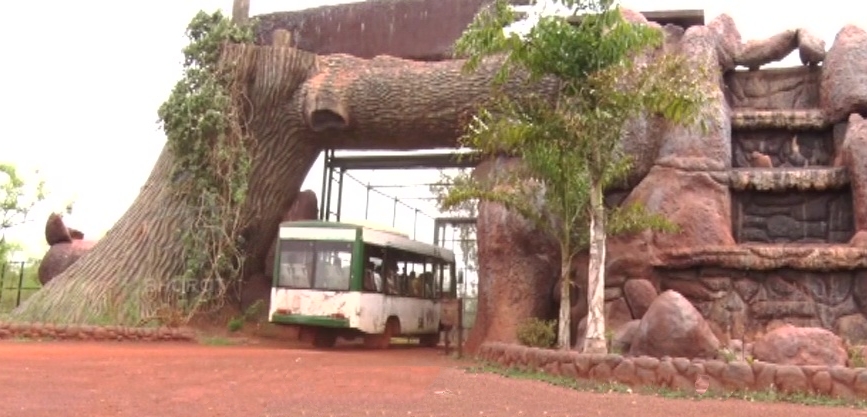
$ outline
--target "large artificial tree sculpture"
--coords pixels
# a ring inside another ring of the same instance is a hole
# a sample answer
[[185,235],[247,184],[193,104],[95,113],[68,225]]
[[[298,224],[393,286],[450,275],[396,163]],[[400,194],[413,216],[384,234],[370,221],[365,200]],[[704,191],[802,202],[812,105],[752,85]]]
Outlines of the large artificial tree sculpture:
[[[315,159],[325,148],[405,150],[455,146],[469,116],[491,95],[490,82],[501,61],[496,57],[484,60],[475,74],[465,74],[463,60],[424,63],[384,56],[368,60],[340,54],[320,56],[282,45],[252,45],[248,29],[236,27],[222,16],[200,13],[188,27],[187,74],[160,111],[168,140],[136,200],[93,249],[11,313],[13,319],[61,323],[98,323],[138,324],[152,320],[167,323],[182,323],[192,315],[232,298],[244,277],[263,270],[266,254],[275,236],[281,215],[290,206]],[[551,84],[528,85],[518,78],[506,83],[515,94],[533,90],[550,93]]]

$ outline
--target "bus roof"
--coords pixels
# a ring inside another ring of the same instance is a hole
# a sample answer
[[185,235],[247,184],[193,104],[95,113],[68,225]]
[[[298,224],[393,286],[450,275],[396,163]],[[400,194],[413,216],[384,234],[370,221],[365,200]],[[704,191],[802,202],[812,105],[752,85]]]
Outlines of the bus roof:
[[405,234],[390,228],[382,228],[378,225],[352,222],[306,221],[290,221],[280,223],[280,228],[331,228],[360,230],[362,234],[362,240],[367,243],[388,248],[393,248],[436,258],[449,262],[455,262],[455,255],[453,251],[445,248],[411,239]]

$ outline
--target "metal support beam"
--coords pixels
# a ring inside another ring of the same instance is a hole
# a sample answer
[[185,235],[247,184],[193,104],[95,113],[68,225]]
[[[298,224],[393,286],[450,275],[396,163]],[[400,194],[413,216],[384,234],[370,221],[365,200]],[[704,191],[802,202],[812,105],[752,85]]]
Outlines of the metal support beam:
[[339,222],[341,218],[342,199],[343,191],[343,183],[345,171],[344,169],[340,169],[338,179],[338,192],[336,213],[336,217],[335,221]]
[[477,152],[450,152],[452,153],[424,154],[344,156],[332,157],[329,164],[333,167],[348,170],[373,170],[396,169],[435,169],[458,168],[475,168],[481,161],[481,154]]

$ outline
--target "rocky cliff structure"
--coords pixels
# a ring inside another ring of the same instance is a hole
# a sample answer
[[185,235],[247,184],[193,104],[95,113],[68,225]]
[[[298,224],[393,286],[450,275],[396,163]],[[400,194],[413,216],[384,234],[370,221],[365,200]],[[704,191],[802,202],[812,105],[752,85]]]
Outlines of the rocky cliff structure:
[[[867,336],[867,125],[859,114],[867,114],[867,32],[852,25],[841,29],[831,47],[805,29],[793,28],[766,39],[744,41],[731,17],[722,14],[706,24],[662,19],[626,10],[627,19],[657,27],[666,33],[665,49],[678,51],[711,70],[700,82],[710,98],[705,107],[709,130],[670,128],[651,119],[635,121],[623,144],[636,161],[629,188],[608,191],[609,204],[641,203],[681,226],[676,234],[646,233],[609,240],[606,286],[606,317],[614,329],[642,317],[658,294],[671,289],[686,297],[709,322],[711,329],[722,342],[732,338],[748,340],[781,323],[826,328],[854,341]],[[341,53],[364,57],[383,55],[426,61],[449,60],[449,47],[486,1],[446,2],[433,13],[429,0],[371,2],[262,16],[259,41],[266,44],[273,29],[289,30],[295,47],[318,53]],[[558,256],[546,238],[495,204],[484,203],[479,212],[480,299],[477,321],[468,341],[472,350],[485,341],[515,342],[517,323],[531,316],[553,316],[560,301],[556,289]],[[575,260],[573,278],[580,289],[571,301],[576,324],[586,313],[586,301],[580,288],[586,274],[586,256]],[[797,51],[802,65],[789,68],[762,68]],[[412,38],[401,37],[401,27],[419,28]],[[504,165],[508,161],[487,161],[481,171]],[[361,19],[376,10],[379,21]],[[443,26],[430,24],[433,19],[443,19]]]
[[[669,44],[716,71],[703,82],[712,98],[707,107],[711,127],[707,133],[650,127],[626,139],[625,146],[635,148],[641,180],[628,190],[612,190],[608,198],[614,202],[639,202],[681,226],[677,234],[646,233],[610,241],[606,287],[606,314],[609,326],[616,327],[643,316],[650,301],[661,291],[674,290],[688,298],[705,318],[718,338],[751,340],[780,323],[829,329],[853,342],[867,340],[867,254],[864,236],[867,197],[864,193],[867,124],[860,115],[867,113],[867,31],[851,25],[842,29],[826,53],[824,43],[803,29],[787,31],[765,40],[742,43],[733,21],[723,14],[706,25],[686,29],[666,25]],[[533,310],[519,306],[508,288],[529,279],[542,283],[548,278],[504,275],[489,277],[482,271],[483,287],[492,292],[479,301],[511,306],[512,312]],[[486,320],[471,342],[486,340],[514,341],[514,334],[502,329],[520,318]],[[765,69],[761,66],[784,58],[797,49],[804,66]],[[501,251],[500,269],[511,270],[510,262],[523,262],[520,247]],[[582,286],[587,262],[577,261],[576,284]],[[586,312],[585,300],[573,300],[573,318]],[[479,245],[501,239],[481,235]],[[482,210],[479,224],[490,222]],[[536,289],[542,294],[551,288]]]
[[61,215],[57,213],[51,213],[46,221],[45,234],[46,241],[50,247],[41,261],[38,271],[38,277],[43,287],[53,278],[62,272],[84,255],[95,245],[96,241],[84,239],[84,234],[80,231],[66,226]]

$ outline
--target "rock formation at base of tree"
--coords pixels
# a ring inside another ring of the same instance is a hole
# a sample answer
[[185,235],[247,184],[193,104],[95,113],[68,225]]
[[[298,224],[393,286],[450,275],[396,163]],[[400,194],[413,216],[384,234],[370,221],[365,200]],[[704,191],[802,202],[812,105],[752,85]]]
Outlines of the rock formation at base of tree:
[[84,234],[77,230],[66,226],[60,214],[53,213],[48,216],[45,229],[45,238],[50,247],[41,261],[38,271],[38,277],[42,285],[46,285],[50,280],[61,273],[85,254],[95,245],[96,241],[84,240]]

